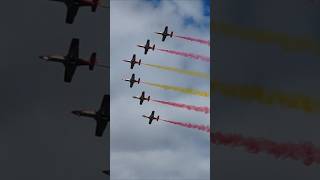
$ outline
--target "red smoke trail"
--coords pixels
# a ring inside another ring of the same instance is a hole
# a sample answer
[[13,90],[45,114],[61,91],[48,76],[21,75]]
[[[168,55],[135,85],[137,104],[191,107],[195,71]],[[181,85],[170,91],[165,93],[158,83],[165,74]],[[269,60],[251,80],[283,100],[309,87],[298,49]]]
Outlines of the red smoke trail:
[[172,50],[160,49],[156,49],[161,51],[163,52],[167,52],[167,53],[179,55],[185,57],[194,59],[199,60],[205,61],[206,62],[210,62],[210,57],[205,56],[201,55],[194,54],[192,53],[177,51]]
[[173,106],[175,107],[184,108],[190,110],[192,110],[200,112],[209,113],[210,110],[209,107],[203,106],[198,106],[188,105],[180,103],[172,102],[157,100],[152,100],[152,101],[167,105]]
[[219,145],[223,145],[233,147],[245,147],[248,152],[256,154],[262,152],[266,152],[264,153],[270,154],[277,158],[287,159],[289,158],[295,160],[302,160],[306,166],[308,166],[314,163],[320,163],[320,149],[316,147],[311,143],[296,144],[290,143],[278,143],[262,138],[256,138],[244,137],[238,134],[224,134],[220,132],[216,132],[211,134],[212,138],[211,136],[212,143]]
[[210,133],[210,129],[209,126],[187,123],[182,122],[172,121],[161,119],[163,121],[184,127],[189,128],[197,129],[202,131],[207,132],[211,134],[211,141],[213,144],[234,147],[242,147],[246,149],[250,153],[257,154],[263,152],[272,155],[276,158],[281,159],[285,159],[302,160],[305,166],[309,166],[315,163],[320,164],[320,149],[316,147],[311,143],[293,144],[295,143],[278,143],[267,139],[261,138],[244,137],[238,134],[224,134],[220,132]]
[[174,121],[161,119],[163,121],[177,125],[188,128],[198,129],[199,130],[204,131],[209,133],[210,131],[210,127],[205,125],[201,125],[189,123],[181,122]]
[[175,37],[176,37],[188,40],[201,43],[201,44],[205,44],[209,46],[210,46],[210,41],[206,40],[204,40],[196,38],[184,36],[180,36],[176,35]]

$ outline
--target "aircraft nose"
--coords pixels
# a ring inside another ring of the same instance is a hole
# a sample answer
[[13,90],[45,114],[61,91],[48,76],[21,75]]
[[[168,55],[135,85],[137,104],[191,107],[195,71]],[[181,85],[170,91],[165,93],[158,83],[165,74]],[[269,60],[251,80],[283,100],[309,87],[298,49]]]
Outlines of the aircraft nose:
[[80,111],[72,111],[72,113],[78,116],[80,116]]
[[48,60],[48,57],[46,56],[39,56],[39,58],[44,60]]

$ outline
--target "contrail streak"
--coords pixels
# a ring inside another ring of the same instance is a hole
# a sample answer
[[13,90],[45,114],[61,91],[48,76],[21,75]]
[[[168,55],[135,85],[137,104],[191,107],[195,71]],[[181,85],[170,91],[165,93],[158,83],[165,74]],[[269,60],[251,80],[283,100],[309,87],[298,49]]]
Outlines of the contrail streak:
[[201,125],[189,123],[175,121],[162,119],[160,120],[173,124],[184,127],[189,128],[196,129],[206,132],[210,132],[210,127],[206,125]]
[[202,61],[210,63],[210,57],[205,56],[191,53],[179,51],[170,50],[162,49],[156,49],[163,52],[166,52],[172,54],[179,55],[184,57],[193,59],[198,60],[202,60]]
[[160,103],[166,105],[174,106],[175,107],[182,108],[195,111],[200,112],[204,112],[202,113],[208,114],[210,112],[210,108],[205,106],[199,106],[189,105],[181,103],[172,102],[166,101],[156,100],[152,100],[152,101]]
[[296,94],[297,95],[285,93],[280,91],[268,91],[260,87],[254,86],[250,86],[230,84],[222,83],[214,80],[212,88],[214,94],[217,90],[224,96],[236,97],[243,100],[251,101],[255,101],[264,104],[278,104],[290,108],[301,109],[307,112],[319,111],[320,103],[319,101],[316,101],[307,96]]
[[314,163],[320,163],[320,149],[316,147],[311,143],[294,144],[292,143],[278,143],[267,139],[261,138],[244,137],[238,134],[224,134],[220,132],[211,133],[211,142],[217,145],[221,145],[233,147],[241,147],[245,148],[248,152],[256,154],[263,152],[272,155],[277,158],[285,159],[302,160],[304,164],[308,166]]
[[218,131],[214,133],[210,133],[210,132],[210,126],[189,123],[160,119],[163,121],[184,127],[189,128],[197,129],[206,132],[210,134],[211,138],[210,137],[212,143],[217,145],[221,145],[234,148],[239,147],[245,148],[246,151],[250,153],[256,154],[264,152],[273,156],[278,159],[287,159],[298,160],[303,161],[304,165],[309,166],[315,163],[318,164],[320,163],[320,149],[311,143],[303,143],[299,144],[293,143],[281,143],[275,142],[271,140],[263,138],[243,137],[242,135],[229,133],[230,134],[225,134]]
[[200,44],[205,44],[209,46],[210,46],[210,41],[206,40],[204,40],[196,38],[184,36],[180,36],[176,35],[175,37],[176,37],[187,40],[202,43]]
[[189,75],[191,76],[203,78],[207,78],[207,80],[210,76],[207,74],[202,72],[192,71],[188,70],[180,69],[173,67],[158,65],[154,64],[142,63],[141,64],[151,67],[158,68],[158,69],[170,71],[175,72],[181,74]]
[[295,52],[300,51],[310,51],[320,56],[320,44],[312,38],[304,37],[294,37],[284,33],[275,32],[263,30],[259,30],[255,28],[243,27],[229,24],[221,22],[216,22],[212,24],[213,30],[216,33],[222,33],[228,36],[235,37],[246,40],[253,40],[259,43],[270,43],[279,45],[282,48],[287,51]]
[[209,93],[208,92],[192,89],[180,87],[172,86],[168,85],[164,85],[155,83],[146,82],[142,82],[142,83],[152,86],[157,87],[162,89],[175,91],[187,94],[195,95],[199,96],[208,97],[209,95]]

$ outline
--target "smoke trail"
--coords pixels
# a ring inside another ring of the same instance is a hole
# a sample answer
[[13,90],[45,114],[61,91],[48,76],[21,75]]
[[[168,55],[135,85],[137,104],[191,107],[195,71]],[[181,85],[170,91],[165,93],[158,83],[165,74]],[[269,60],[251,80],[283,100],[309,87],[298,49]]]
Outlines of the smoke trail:
[[159,84],[147,82],[140,82],[151,86],[152,86],[167,90],[171,90],[187,94],[196,95],[206,97],[210,96],[209,95],[209,93],[207,92],[197,90],[193,89],[186,88],[173,86]]
[[211,63],[210,62],[210,57],[205,56],[191,53],[179,51],[170,50],[162,49],[156,49],[163,52],[166,52],[172,54],[179,55],[184,57],[193,59],[197,60],[201,60],[207,62]]
[[218,145],[222,145],[232,147],[241,147],[245,148],[247,152],[255,154],[261,153],[263,152],[272,155],[278,159],[286,159],[301,160],[306,166],[310,166],[314,163],[320,164],[320,149],[316,147],[311,143],[293,144],[295,143],[278,143],[267,139],[261,138],[244,137],[238,134],[224,134],[220,132],[216,131],[215,133],[210,133],[210,128],[209,126],[187,123],[167,120],[161,119],[163,121],[184,127],[189,128],[197,129],[211,134],[211,143]]
[[296,144],[290,143],[277,143],[267,139],[261,138],[250,138],[244,137],[238,134],[224,134],[220,132],[211,133],[211,139],[214,144],[227,146],[234,147],[245,147],[248,152],[256,154],[262,152],[273,155],[274,157],[284,159],[302,160],[304,164],[308,166],[314,163],[320,163],[320,149],[316,147],[311,143]]
[[185,39],[191,41],[198,42],[202,44],[206,44],[206,45],[210,46],[210,41],[206,40],[204,40],[196,38],[184,36],[180,36],[176,35],[174,36],[182,39]]
[[178,69],[173,67],[164,66],[152,64],[142,63],[143,64],[150,67],[153,67],[164,70],[171,71],[178,73],[192,76],[197,77],[205,78],[209,78],[209,75],[205,73],[201,72],[191,71],[182,69]]
[[152,100],[152,101],[167,105],[173,106],[175,107],[182,108],[195,111],[202,112],[206,114],[210,112],[210,111],[209,107],[203,106],[198,106],[188,105],[180,103],[172,102],[157,100]]
[[197,129],[202,131],[207,132],[209,133],[210,131],[210,127],[205,125],[201,125],[189,123],[174,121],[170,120],[160,119],[163,121],[177,125],[188,128]]
[[215,91],[219,91],[224,96],[236,97],[243,100],[251,101],[255,101],[264,104],[278,104],[286,107],[304,110],[306,112],[310,112],[318,110],[320,106],[320,102],[313,100],[309,97],[297,94],[295,95],[277,91],[269,91],[269,92],[265,90],[260,87],[240,85],[236,85],[221,83],[217,81],[212,81],[214,88],[211,88]]
[[319,43],[315,41],[311,38],[303,37],[291,37],[286,34],[282,33],[278,33],[269,31],[258,30],[254,28],[247,28],[228,24],[221,22],[218,23],[216,22],[212,24],[213,30],[215,32],[222,33],[226,35],[231,36],[237,37],[246,40],[253,40],[259,43],[271,43],[279,45],[279,46],[285,50],[294,52],[299,51],[304,51],[309,50],[318,55],[320,55],[320,47]]

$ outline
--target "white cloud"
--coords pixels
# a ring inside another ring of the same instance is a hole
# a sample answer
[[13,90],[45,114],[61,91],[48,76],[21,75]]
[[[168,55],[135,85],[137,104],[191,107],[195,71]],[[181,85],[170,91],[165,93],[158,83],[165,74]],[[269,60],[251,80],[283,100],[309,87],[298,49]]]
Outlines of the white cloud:
[[129,88],[129,83],[120,80],[125,77],[130,77],[133,72],[144,81],[180,86],[209,91],[209,80],[185,76],[144,66],[135,66],[133,70],[129,69],[129,64],[121,61],[123,59],[130,59],[134,53],[144,62],[200,71],[209,73],[209,64],[203,62],[163,53],[156,51],[149,51],[147,55],[143,55],[143,49],[136,46],[138,44],[144,44],[148,38],[157,47],[196,53],[209,56],[209,48],[205,45],[167,37],[165,42],[161,42],[161,36],[153,33],[157,31],[162,31],[167,24],[170,30],[181,35],[188,35],[205,39],[209,39],[209,27],[187,25],[187,28],[183,22],[186,17],[191,17],[199,24],[206,24],[210,18],[202,16],[203,6],[200,1],[163,1],[156,7],[149,2],[134,0],[130,1],[111,1],[111,25],[111,80],[111,164],[111,179],[134,179],[151,178],[155,179],[184,178],[209,179],[210,167],[210,146],[208,134],[196,130],[184,128],[162,122],[153,122],[150,126],[142,116],[144,114],[148,115],[153,111],[162,118],[209,125],[209,115],[182,109],[178,109],[146,101],[141,107],[136,99],[130,98],[135,95],[140,95],[142,90],[153,98],[190,104],[210,106],[209,98],[188,95],[141,85],[135,84],[133,88]]

